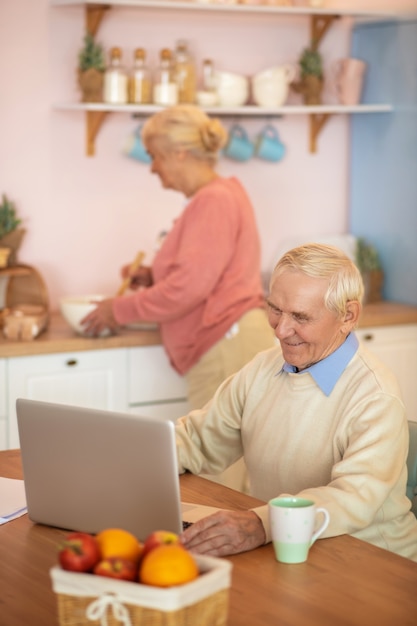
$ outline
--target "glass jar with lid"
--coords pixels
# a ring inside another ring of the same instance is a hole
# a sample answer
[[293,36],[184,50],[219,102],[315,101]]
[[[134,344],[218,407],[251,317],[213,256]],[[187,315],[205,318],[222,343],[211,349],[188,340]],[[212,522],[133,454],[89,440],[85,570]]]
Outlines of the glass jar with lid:
[[153,87],[153,100],[154,104],[161,105],[171,106],[178,103],[178,86],[176,82],[172,60],[172,53],[170,49],[165,48],[160,51],[160,63],[155,74],[155,79]]
[[129,80],[129,103],[146,104],[150,103],[152,99],[151,94],[151,73],[146,63],[146,51],[142,48],[137,48],[134,52],[134,57],[133,66]]
[[128,74],[126,69],[122,64],[122,52],[120,47],[112,47],[110,51],[110,56],[109,63],[106,69],[104,77],[104,102],[112,104],[125,104],[128,100]]
[[175,63],[174,65],[175,77],[178,87],[178,102],[191,104],[195,103],[197,86],[196,70],[194,60],[188,48],[188,46],[185,40],[178,40],[175,51]]

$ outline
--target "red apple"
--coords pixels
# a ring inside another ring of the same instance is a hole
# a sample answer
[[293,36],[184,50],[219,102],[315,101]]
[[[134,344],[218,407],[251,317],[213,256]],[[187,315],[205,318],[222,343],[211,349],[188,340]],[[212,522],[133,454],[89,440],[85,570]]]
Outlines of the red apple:
[[175,544],[180,543],[179,537],[176,533],[169,531],[162,530],[158,530],[151,533],[145,540],[143,549],[141,557],[143,559],[148,552],[161,545],[168,544]]
[[137,577],[137,565],[133,562],[125,558],[113,557],[109,557],[98,562],[93,569],[93,573],[97,575],[118,579],[131,581],[135,581]]
[[86,572],[91,571],[94,567],[101,559],[101,555],[99,547],[94,536],[87,533],[79,532],[73,532],[68,535],[63,543],[59,547],[59,562],[62,568],[66,570],[78,572]]

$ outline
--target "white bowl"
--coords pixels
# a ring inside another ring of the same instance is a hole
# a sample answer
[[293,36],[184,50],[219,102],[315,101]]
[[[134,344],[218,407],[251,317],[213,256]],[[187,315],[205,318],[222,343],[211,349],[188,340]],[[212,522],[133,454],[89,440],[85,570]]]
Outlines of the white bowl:
[[242,106],[247,102],[249,95],[249,79],[245,76],[229,72],[222,72],[218,71],[214,73],[214,83],[217,93],[220,106]]
[[256,105],[263,107],[278,107],[283,105],[287,99],[289,90],[288,84],[281,82],[272,83],[268,82],[259,81],[253,83],[252,90],[253,98]]
[[[62,297],[59,302],[62,315],[74,331],[83,336],[90,336],[90,334],[86,332],[80,322],[87,314],[96,308],[95,302],[98,302],[106,298],[106,296],[95,294],[80,296],[70,296]],[[100,333],[100,337],[108,336],[111,332],[111,330],[107,328]]]
[[218,103],[218,97],[216,92],[210,91],[198,91],[196,95],[197,104],[201,106],[206,107],[216,106]]

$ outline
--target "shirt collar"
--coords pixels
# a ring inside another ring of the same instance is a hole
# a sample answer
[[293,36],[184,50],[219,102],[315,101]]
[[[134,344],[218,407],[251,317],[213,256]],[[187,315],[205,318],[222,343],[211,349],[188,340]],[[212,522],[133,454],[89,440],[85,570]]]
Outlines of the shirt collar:
[[[309,372],[317,384],[326,396],[329,396],[340,377],[351,359],[358,349],[359,343],[355,333],[350,333],[343,344],[327,357],[320,361],[301,371],[301,373]],[[296,373],[296,368],[285,361],[282,369],[287,372],[292,373]]]

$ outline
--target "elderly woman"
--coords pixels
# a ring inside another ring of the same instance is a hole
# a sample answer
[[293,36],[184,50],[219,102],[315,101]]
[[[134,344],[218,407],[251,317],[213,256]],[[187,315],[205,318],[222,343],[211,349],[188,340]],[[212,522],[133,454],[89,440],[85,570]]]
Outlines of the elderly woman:
[[[227,132],[217,119],[211,119],[198,108],[191,105],[183,105],[162,110],[148,120],[142,130],[143,141],[152,159],[151,171],[159,177],[163,187],[181,192],[189,201],[163,241],[151,267],[142,267],[131,276],[131,286],[138,290],[133,294],[106,300],[84,319],[88,332],[98,333],[106,326],[114,327],[141,320],[159,323],[163,343],[172,365],[187,381],[190,408],[201,408],[212,396],[220,383],[228,376],[239,369],[258,352],[274,345],[274,335],[267,321],[260,272],[260,244],[253,207],[238,179],[221,177],[214,171],[218,155],[227,138]],[[238,488],[239,484],[227,483]]]

